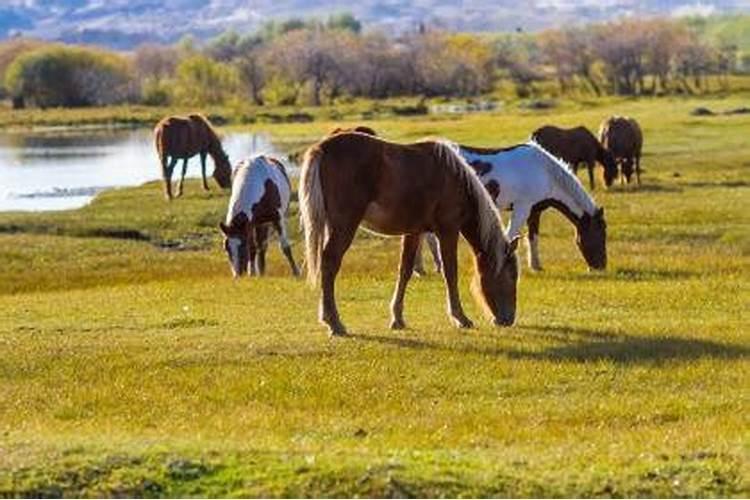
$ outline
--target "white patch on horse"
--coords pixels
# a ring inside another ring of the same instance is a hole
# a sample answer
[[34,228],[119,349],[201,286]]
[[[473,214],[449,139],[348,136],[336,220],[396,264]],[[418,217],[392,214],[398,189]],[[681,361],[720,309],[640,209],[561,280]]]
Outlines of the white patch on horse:
[[233,218],[240,213],[244,213],[252,223],[252,207],[264,197],[266,181],[270,180],[278,188],[281,204],[280,213],[286,213],[291,195],[291,190],[288,179],[280,169],[266,155],[258,154],[241,161],[234,170],[232,189],[225,224],[230,225]]
[[[546,162],[543,164],[552,177],[557,181],[561,188],[565,189],[579,206],[583,210],[590,215],[593,215],[597,209],[595,202],[586,190],[578,178],[573,172],[571,167],[562,159],[555,156],[534,140],[530,140],[527,144],[544,154],[553,163],[551,164]],[[559,167],[554,169],[553,165]]]

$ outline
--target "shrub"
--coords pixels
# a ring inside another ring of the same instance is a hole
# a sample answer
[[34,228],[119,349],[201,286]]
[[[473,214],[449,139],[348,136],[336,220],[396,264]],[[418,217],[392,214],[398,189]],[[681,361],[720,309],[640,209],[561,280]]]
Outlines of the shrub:
[[60,106],[73,107],[106,105],[124,102],[134,97],[135,91],[128,64],[125,59],[117,55],[87,48],[71,46],[51,46],[37,49],[21,54],[8,67],[5,77],[5,84],[16,105],[35,105],[43,108]]

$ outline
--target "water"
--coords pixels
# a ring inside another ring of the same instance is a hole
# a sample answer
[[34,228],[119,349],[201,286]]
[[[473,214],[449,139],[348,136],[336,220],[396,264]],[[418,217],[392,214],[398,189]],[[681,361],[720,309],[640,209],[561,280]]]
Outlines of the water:
[[[17,211],[61,210],[81,207],[90,202],[97,193],[105,189],[137,185],[161,178],[161,167],[156,154],[151,130],[77,130],[24,133],[0,133],[0,211]],[[224,147],[233,163],[256,152],[279,154],[266,135],[246,133],[228,133],[223,138]],[[188,177],[200,177],[200,161],[197,155],[189,161]],[[207,161],[207,176],[213,171],[213,163],[210,157]],[[175,169],[174,181],[179,180],[181,161]],[[218,188],[212,178],[208,180],[213,189]]]

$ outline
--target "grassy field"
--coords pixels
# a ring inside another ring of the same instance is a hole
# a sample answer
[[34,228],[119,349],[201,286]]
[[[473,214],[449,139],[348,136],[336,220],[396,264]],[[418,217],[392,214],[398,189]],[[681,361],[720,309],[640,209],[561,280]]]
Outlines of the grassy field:
[[[609,230],[609,269],[603,273],[588,273],[574,244],[572,228],[556,213],[543,216],[541,245],[544,273],[522,272],[517,326],[499,330],[482,321],[475,330],[459,331],[451,327],[444,310],[442,281],[434,274],[412,281],[405,306],[409,331],[388,331],[388,304],[398,261],[398,241],[360,234],[346,257],[338,288],[339,308],[353,336],[331,341],[316,321],[317,293],[291,277],[277,248],[269,250],[269,278],[232,282],[216,227],[225,210],[226,193],[205,194],[191,181],[185,198],[167,205],[156,184],[102,193],[90,206],[71,212],[0,215],[0,496],[679,496],[750,496],[750,240],[749,115],[693,117],[688,112],[700,105],[719,111],[747,105],[750,98],[739,96],[721,99],[614,100],[540,112],[509,110],[467,117],[399,118],[368,123],[385,136],[403,141],[434,134],[477,145],[501,145],[523,140],[533,128],[545,123],[597,125],[609,113],[628,113],[640,119],[645,133],[644,186],[598,190],[594,197],[606,208]],[[252,125],[287,141],[311,140],[339,123],[323,120],[310,124]],[[462,296],[469,315],[479,321],[481,313],[468,292],[470,256],[462,247]],[[292,222],[296,255],[301,258],[297,224]]]

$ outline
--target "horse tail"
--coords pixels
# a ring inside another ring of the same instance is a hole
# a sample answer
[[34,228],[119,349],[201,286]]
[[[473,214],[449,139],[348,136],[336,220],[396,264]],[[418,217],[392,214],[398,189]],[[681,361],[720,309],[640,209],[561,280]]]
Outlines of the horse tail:
[[323,248],[325,241],[327,216],[325,206],[322,185],[320,179],[320,166],[323,152],[319,147],[315,146],[305,152],[301,170],[299,194],[300,213],[305,239],[305,259],[307,267],[307,278],[310,285],[317,286],[319,280]]
[[162,168],[162,172],[163,176],[166,176],[166,166],[167,154],[164,134],[165,128],[164,123],[159,123],[156,127],[154,131],[154,135],[155,145],[157,152]]

